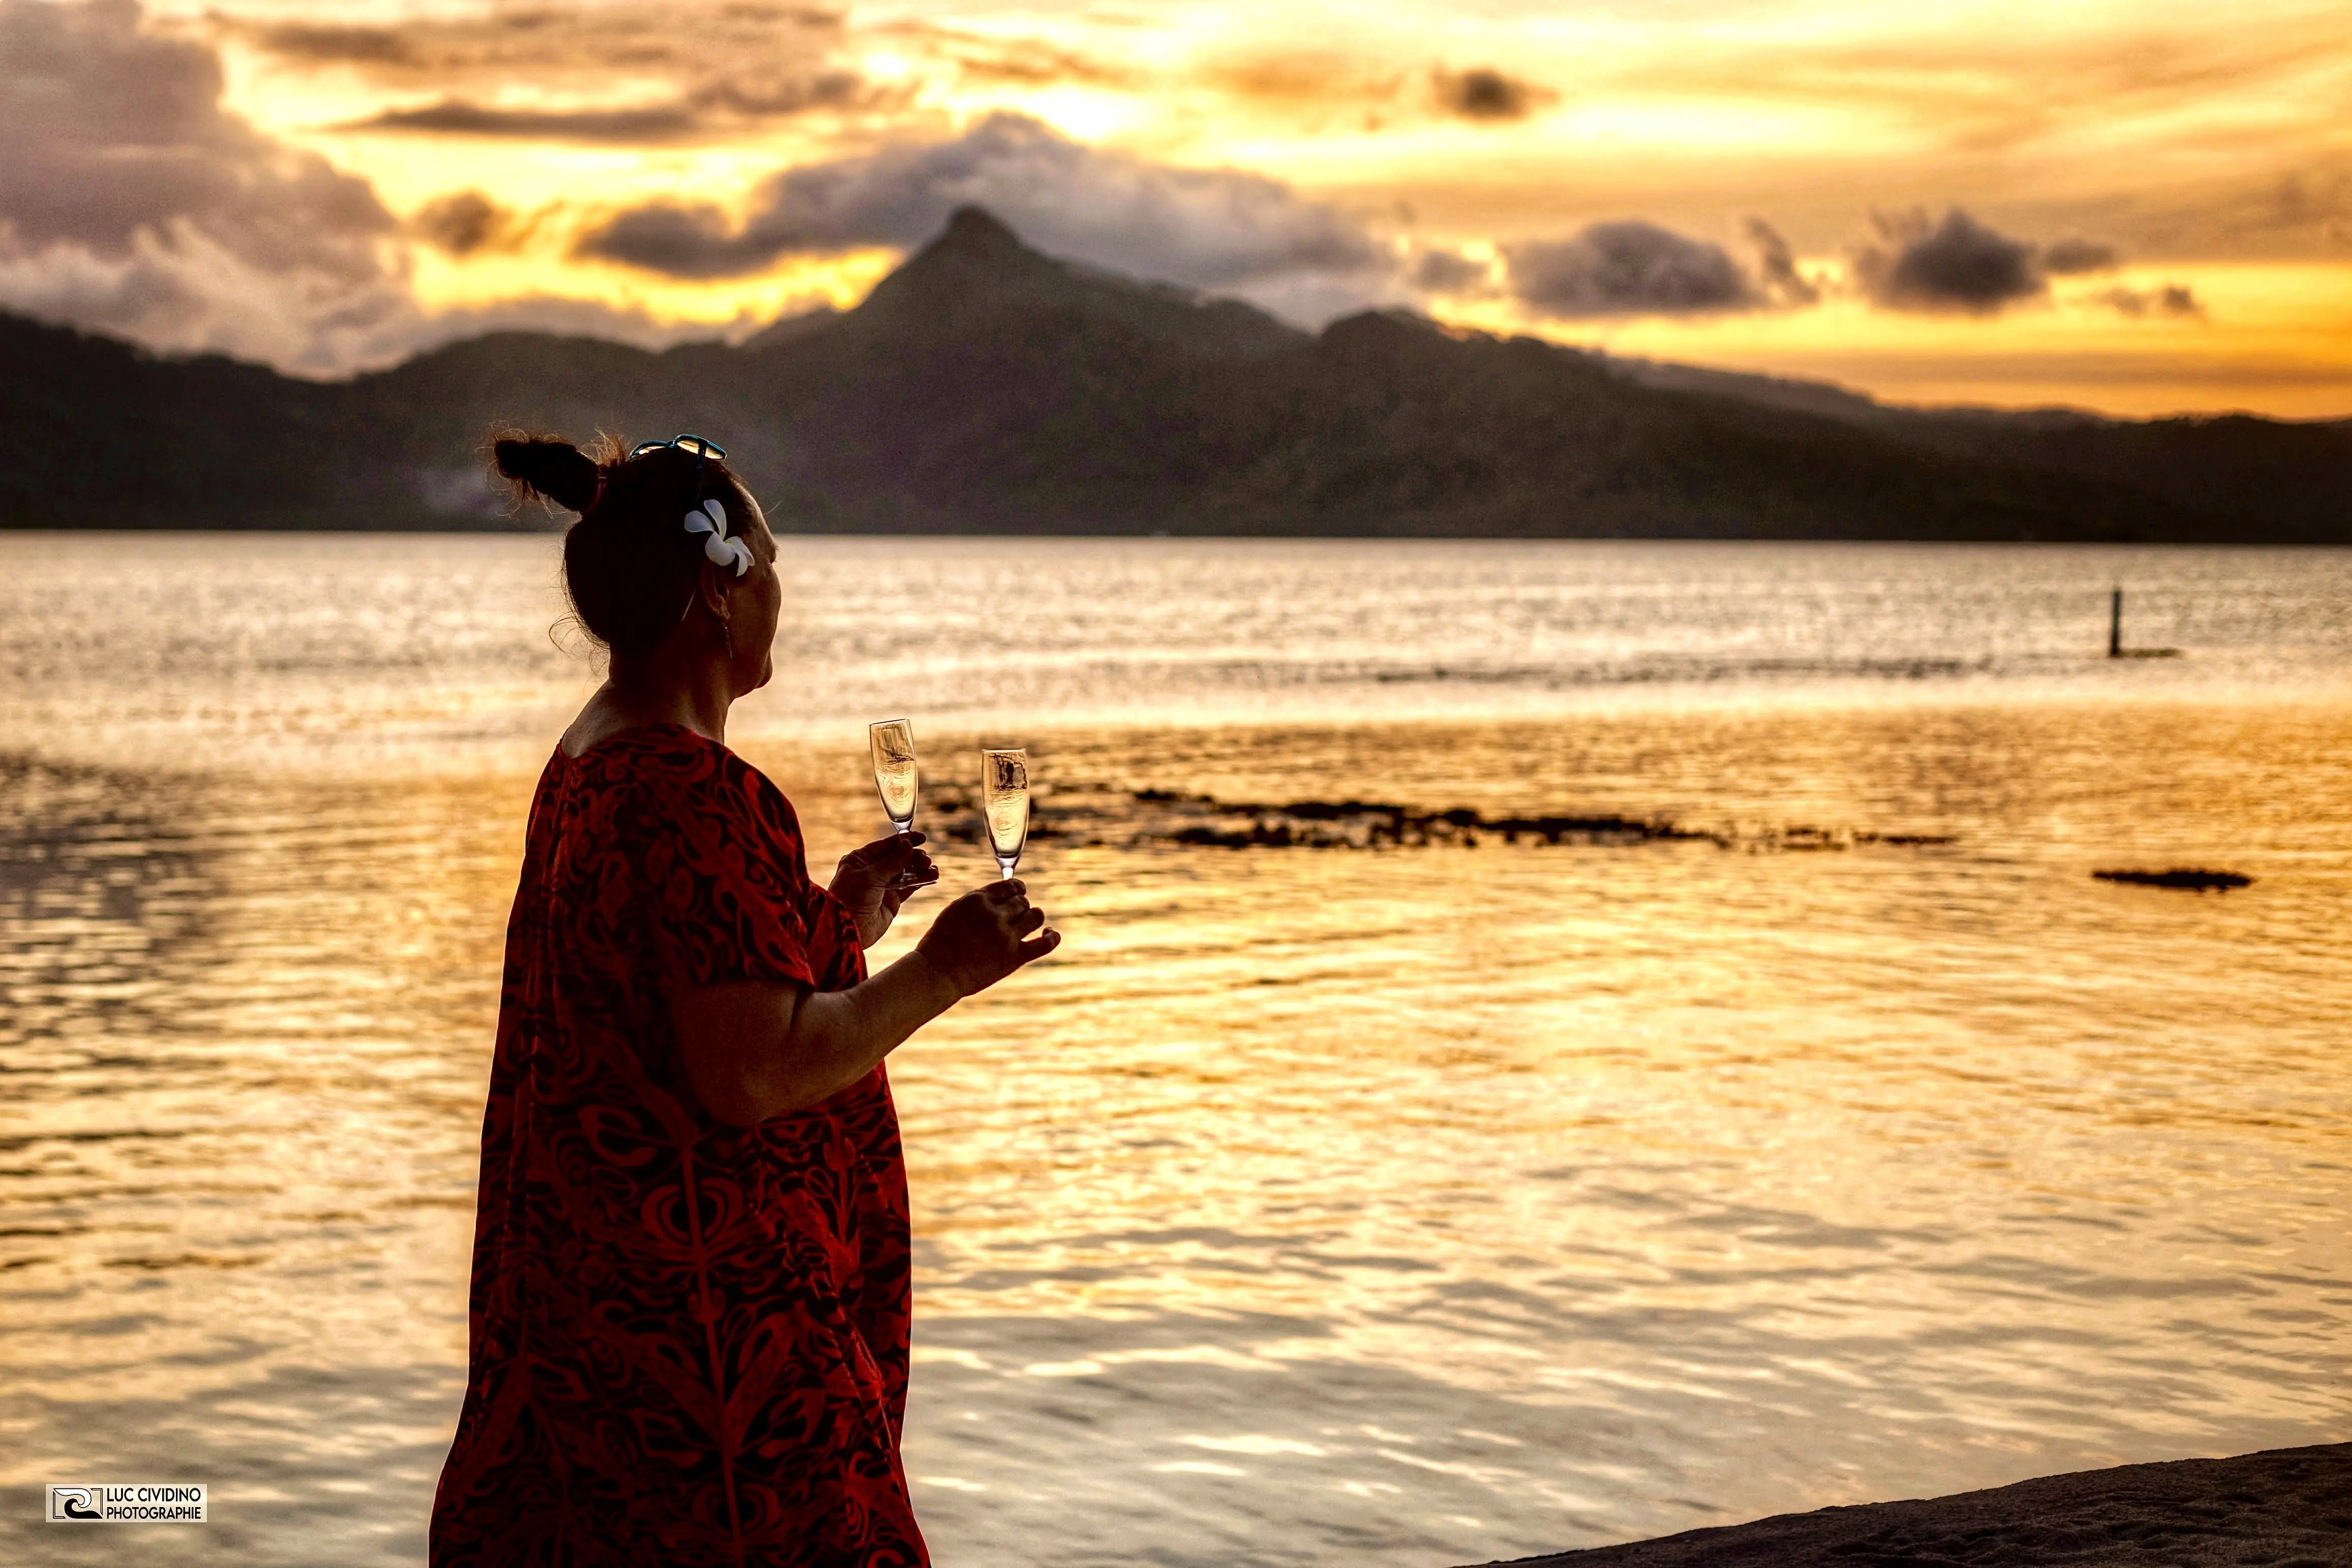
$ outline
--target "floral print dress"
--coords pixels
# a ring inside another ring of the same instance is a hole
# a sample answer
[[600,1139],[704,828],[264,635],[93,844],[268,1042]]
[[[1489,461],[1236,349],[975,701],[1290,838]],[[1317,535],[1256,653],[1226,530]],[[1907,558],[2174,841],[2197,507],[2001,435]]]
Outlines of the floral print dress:
[[738,1130],[705,1114],[684,1081],[667,999],[681,988],[749,979],[833,991],[864,979],[864,958],[849,913],[809,879],[795,812],[772,782],[720,744],[673,725],[625,731],[572,759],[558,749],[538,784],[507,942],[503,995],[484,1125],[466,1397],[432,1515],[433,1564],[740,1564],[878,1568],[927,1563],[898,1455],[908,1368],[910,1285],[907,1190],[896,1114],[883,1069],[813,1108]]

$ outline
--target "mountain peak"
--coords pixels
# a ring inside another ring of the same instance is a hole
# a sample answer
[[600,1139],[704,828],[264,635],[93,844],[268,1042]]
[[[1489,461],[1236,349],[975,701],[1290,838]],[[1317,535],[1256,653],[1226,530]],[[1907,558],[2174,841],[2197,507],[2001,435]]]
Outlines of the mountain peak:
[[[1035,340],[1039,330],[1064,337],[1109,334],[1184,346],[1188,352],[1254,358],[1304,343],[1307,336],[1244,302],[1210,299],[1171,285],[1144,282],[1082,262],[1062,260],[1034,249],[994,214],[974,204],[956,208],[942,231],[879,282],[844,322],[854,332],[935,338],[943,333]],[[1046,317],[1057,323],[1046,329],[1038,325]]]
[[967,204],[953,210],[946,228],[929,249],[950,248],[971,253],[1024,251],[1028,249],[1010,227],[983,207]]
[[1010,296],[1065,294],[1074,286],[1067,267],[1028,246],[1010,227],[979,205],[956,208],[944,230],[882,280],[853,315],[870,320],[896,318],[908,309],[933,319],[961,314],[987,301]]
[[1036,278],[1047,274],[1065,278],[1067,271],[1061,263],[1032,248],[1008,225],[982,207],[968,204],[955,209],[940,234],[906,260],[893,277],[929,274],[954,277],[965,287],[983,279]]

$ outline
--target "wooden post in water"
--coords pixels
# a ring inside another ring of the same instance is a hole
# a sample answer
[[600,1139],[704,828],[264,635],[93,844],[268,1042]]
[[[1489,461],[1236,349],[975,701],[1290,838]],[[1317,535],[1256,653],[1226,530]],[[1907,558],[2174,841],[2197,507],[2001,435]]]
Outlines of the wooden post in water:
[[2121,631],[2123,602],[2123,591],[2118,587],[2113,591],[2111,605],[2111,627],[2108,657],[2120,658],[2124,655]]

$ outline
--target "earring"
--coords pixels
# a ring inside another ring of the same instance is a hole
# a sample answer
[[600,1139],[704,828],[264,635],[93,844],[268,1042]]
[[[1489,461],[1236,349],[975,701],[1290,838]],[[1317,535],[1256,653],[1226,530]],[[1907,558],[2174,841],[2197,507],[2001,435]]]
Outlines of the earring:
[[724,644],[728,660],[731,664],[733,657],[731,639],[731,618],[720,617],[720,622]]

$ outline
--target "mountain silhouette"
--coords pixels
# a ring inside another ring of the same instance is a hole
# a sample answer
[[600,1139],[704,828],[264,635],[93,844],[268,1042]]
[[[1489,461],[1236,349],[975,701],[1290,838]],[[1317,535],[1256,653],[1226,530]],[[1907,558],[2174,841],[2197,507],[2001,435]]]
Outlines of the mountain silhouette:
[[15,526],[441,528],[500,525],[478,451],[494,423],[570,435],[708,434],[726,445],[782,531],[1779,538],[2352,542],[2352,423],[2294,424],[2245,416],[2126,423],[2076,414],[1901,410],[1822,385],[1625,361],[1537,340],[1457,332],[1406,312],[1365,311],[1308,334],[1249,307],[1042,256],[986,212],[968,207],[853,308],[783,319],[738,346],[698,342],[659,351],[542,333],[500,333],[449,344],[383,371],[321,384],[217,357],[159,358],[106,339],[0,315],[0,410],[13,434],[0,465],[0,523]]

